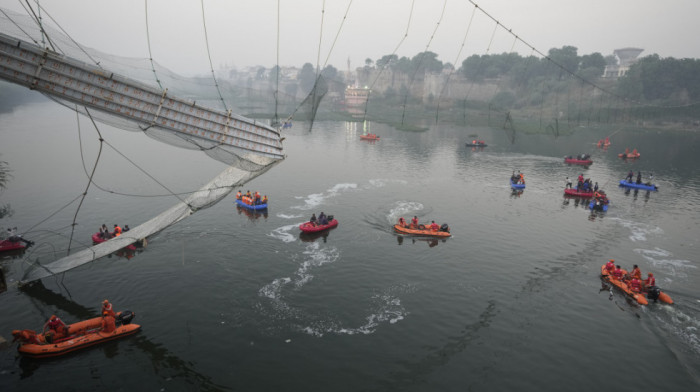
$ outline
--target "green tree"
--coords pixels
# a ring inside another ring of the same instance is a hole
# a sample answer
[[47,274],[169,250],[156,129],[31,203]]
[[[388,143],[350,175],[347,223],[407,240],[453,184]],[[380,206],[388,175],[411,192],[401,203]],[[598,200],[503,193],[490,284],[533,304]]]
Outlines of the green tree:
[[307,94],[311,91],[314,86],[316,77],[315,71],[313,65],[310,63],[305,63],[302,68],[298,76],[299,83],[303,93]]

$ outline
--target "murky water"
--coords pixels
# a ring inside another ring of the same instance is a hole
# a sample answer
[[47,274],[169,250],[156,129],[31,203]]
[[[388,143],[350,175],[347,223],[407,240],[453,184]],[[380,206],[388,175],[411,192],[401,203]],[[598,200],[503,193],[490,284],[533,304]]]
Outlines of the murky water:
[[[695,149],[700,143],[698,134],[584,129],[564,137],[517,134],[513,145],[502,131],[435,126],[423,133],[402,132],[373,123],[370,130],[382,136],[379,142],[359,141],[360,126],[343,123],[317,123],[310,133],[297,123],[284,141],[289,158],[243,188],[269,195],[271,207],[264,215],[237,209],[231,196],[154,236],[147,249],[131,258],[111,256],[20,291],[15,284],[28,266],[22,258],[4,258],[0,261],[9,289],[0,296],[0,335],[9,340],[11,329],[39,329],[52,313],[71,323],[97,314],[101,300],[109,298],[117,309],[132,309],[143,330],[137,335],[48,361],[19,358],[14,345],[0,351],[0,386],[2,390],[33,390],[48,385],[60,389],[209,390],[446,390],[559,390],[563,389],[600,390],[633,389],[694,390],[700,386],[700,307],[698,257],[700,182]],[[74,114],[52,103],[28,105],[0,117],[0,156],[14,171],[0,204],[11,204],[15,215],[0,222],[4,226],[16,226],[38,244],[24,256],[45,263],[66,253],[70,224],[88,180],[81,159],[81,146],[88,172],[93,166],[98,144],[90,123],[81,120],[80,139]],[[174,148],[140,135],[100,126],[106,140],[95,181],[104,191],[92,186],[78,216],[75,238],[85,245],[101,223],[135,226],[175,204],[173,196],[143,197],[169,193],[118,154],[124,154],[173,192],[194,191],[225,168],[202,153]],[[601,282],[598,269],[608,258],[655,273],[659,284],[677,303],[639,307]],[[593,214],[575,199],[563,198],[564,179],[582,173],[600,184],[613,202],[607,214]],[[390,228],[399,216],[450,224],[453,238],[438,241],[398,236]],[[297,225],[319,211],[334,215],[341,224],[324,235],[301,237]],[[653,172],[659,192],[629,191],[616,186],[629,170]],[[595,163],[587,168],[564,165],[562,156],[590,152]],[[507,179],[515,169],[524,172],[528,187],[521,193],[512,193]],[[616,157],[627,146],[643,153],[638,161],[623,161]],[[594,148],[595,140],[615,132],[609,152]],[[476,133],[490,145],[482,150],[464,147]]]

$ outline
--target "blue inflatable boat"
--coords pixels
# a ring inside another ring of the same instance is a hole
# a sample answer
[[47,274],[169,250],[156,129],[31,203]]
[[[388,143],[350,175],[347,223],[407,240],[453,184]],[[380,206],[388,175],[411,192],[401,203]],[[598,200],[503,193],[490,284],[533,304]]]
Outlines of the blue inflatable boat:
[[525,188],[525,184],[517,184],[512,182],[512,179],[510,182],[510,186],[515,189],[523,189]]
[[239,199],[236,199],[235,201],[237,205],[238,205],[245,208],[253,210],[260,210],[267,209],[268,207],[267,203],[265,204],[260,204],[254,205],[248,204]]
[[634,182],[629,182],[626,180],[620,180],[620,186],[647,190],[651,190],[655,191],[659,189],[658,188],[657,186],[653,184],[649,185],[642,183],[638,184]]
[[[605,212],[608,210],[609,204],[603,204],[600,206],[596,206],[598,207],[602,207],[602,209],[598,211],[602,211]],[[589,209],[594,210],[594,207],[596,207],[595,202],[597,201],[593,200],[589,203]]]

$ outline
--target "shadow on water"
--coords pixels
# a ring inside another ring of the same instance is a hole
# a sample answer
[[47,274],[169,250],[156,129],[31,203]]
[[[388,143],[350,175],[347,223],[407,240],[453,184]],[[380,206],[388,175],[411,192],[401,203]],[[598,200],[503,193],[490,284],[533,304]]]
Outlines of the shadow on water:
[[467,325],[462,329],[458,335],[448,337],[446,344],[433,350],[422,358],[416,361],[407,361],[401,360],[397,362],[405,369],[401,372],[393,372],[392,375],[393,380],[387,381],[380,381],[381,386],[376,390],[385,391],[403,391],[408,390],[415,386],[425,382],[425,379],[450,361],[454,356],[458,355],[479,339],[481,330],[489,328],[491,323],[498,313],[495,301],[491,300],[475,322]]
[[[161,370],[168,370],[168,374],[160,373],[161,377],[166,380],[173,378],[181,378],[195,390],[228,390],[224,387],[216,384],[210,379],[192,368],[188,362],[178,357],[161,345],[148,339],[142,332],[132,337],[126,337],[132,345],[148,356],[153,367]],[[73,301],[62,294],[56,293],[45,287],[41,281],[37,281],[21,287],[20,291],[28,295],[33,300],[38,301],[36,307],[42,309],[47,306],[54,307],[80,320],[91,318],[99,316],[96,311]],[[24,379],[29,377],[47,361],[55,361],[66,356],[49,359],[37,359],[21,357],[19,364],[22,371],[20,377]],[[117,355],[119,340],[100,345],[107,358],[111,358]],[[67,356],[77,355],[85,350],[80,350]],[[85,348],[90,350],[95,348]]]

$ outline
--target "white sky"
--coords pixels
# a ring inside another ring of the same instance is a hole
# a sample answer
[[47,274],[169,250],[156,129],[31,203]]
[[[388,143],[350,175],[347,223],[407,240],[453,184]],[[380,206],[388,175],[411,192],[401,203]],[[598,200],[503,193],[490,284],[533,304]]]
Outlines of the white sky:
[[[346,71],[348,57],[353,69],[364,64],[366,58],[377,59],[398,49],[396,55],[411,57],[426,49],[438,54],[440,61],[460,64],[464,58],[474,53],[485,54],[491,42],[489,54],[515,51],[527,56],[532,51],[499,26],[491,40],[496,23],[477,10],[462,52],[457,58],[475,5],[465,0],[325,0],[317,0],[204,0],[204,8],[212,60],[215,70],[225,64],[240,67],[255,65],[272,66],[277,63],[278,7],[280,3],[279,40],[279,65],[301,67],[305,62],[327,64]],[[605,57],[618,48],[631,47],[643,48],[642,56],[655,53],[663,57],[700,58],[700,24],[696,20],[700,14],[700,0],[473,0],[484,10],[522,39],[542,52],[568,45],[577,47],[579,55],[601,52]],[[144,0],[40,0],[41,4],[77,42],[110,54],[148,58]],[[148,0],[148,17],[153,59],[183,76],[209,72],[200,0]],[[0,7],[25,14],[19,0],[0,0]],[[445,12],[437,29],[445,2]],[[411,3],[415,3],[410,22]],[[347,18],[342,22],[349,4]],[[337,43],[331,47],[338,33]],[[34,6],[37,0],[29,0]]]

